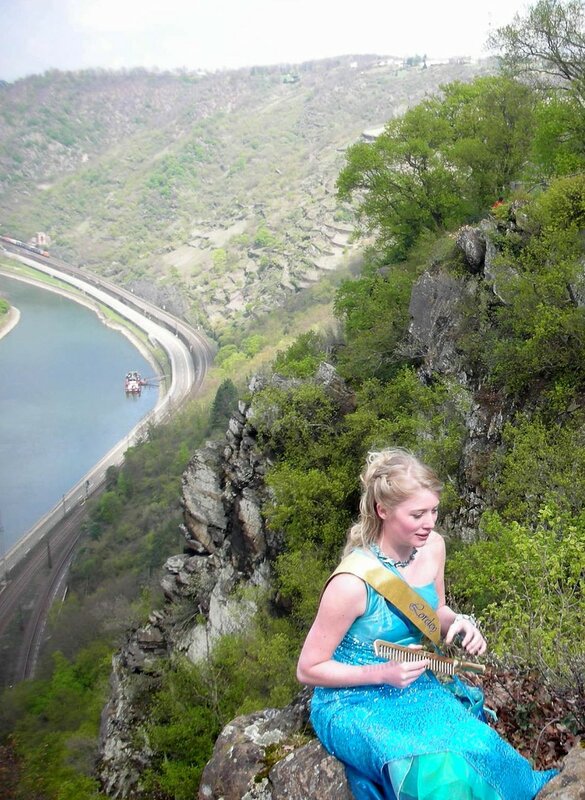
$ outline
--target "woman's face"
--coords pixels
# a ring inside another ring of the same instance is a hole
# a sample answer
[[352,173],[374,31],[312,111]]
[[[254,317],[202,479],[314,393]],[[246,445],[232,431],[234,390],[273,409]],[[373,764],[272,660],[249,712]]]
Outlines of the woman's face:
[[420,548],[425,545],[437,519],[439,496],[430,490],[420,489],[393,508],[389,510],[377,503],[377,511],[382,521],[381,537],[396,547],[413,547]]

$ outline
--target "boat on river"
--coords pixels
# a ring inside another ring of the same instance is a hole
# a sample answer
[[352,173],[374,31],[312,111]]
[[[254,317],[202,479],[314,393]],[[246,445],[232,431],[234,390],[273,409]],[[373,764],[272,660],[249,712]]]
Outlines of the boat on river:
[[130,371],[126,374],[124,383],[126,395],[140,395],[143,387],[147,384],[147,380],[143,378],[138,371]]
[[130,396],[139,396],[145,386],[156,387],[160,385],[160,383],[164,376],[146,377],[148,378],[143,377],[139,372],[134,370],[126,373],[124,384],[126,394]]

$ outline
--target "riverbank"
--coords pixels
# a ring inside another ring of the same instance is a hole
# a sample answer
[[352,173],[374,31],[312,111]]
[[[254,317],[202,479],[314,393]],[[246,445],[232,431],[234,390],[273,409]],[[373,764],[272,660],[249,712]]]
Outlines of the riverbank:
[[11,306],[8,312],[0,323],[0,339],[7,335],[18,323],[20,319],[20,311],[15,307]]
[[[109,318],[96,300],[85,295],[66,284],[60,285],[22,273],[16,268],[0,264],[0,275],[20,281],[57,294],[73,301],[87,308],[95,313],[104,325],[123,334],[143,356],[150,364],[161,379],[159,390],[160,398],[164,393],[164,386],[165,376],[168,371],[168,361],[163,363],[161,358],[157,355],[154,349],[147,346],[143,340],[128,326]],[[0,325],[0,339],[16,326],[20,318],[20,312],[16,308],[18,318],[10,324],[6,323]],[[13,309],[11,306],[8,317]]]
[[[161,420],[170,408],[169,382],[161,383],[157,388],[158,399],[154,408],[142,419],[101,459],[67,491],[51,510],[43,516],[15,543],[4,554],[0,553],[1,570],[4,577],[13,576],[20,563],[28,558],[56,523],[71,509],[84,503],[90,495],[98,491],[103,484],[108,466],[121,463],[126,449],[142,438],[148,422]],[[105,326],[123,334],[148,362],[155,372],[162,377],[160,360],[153,357],[153,353],[133,332],[107,313],[109,309],[89,294],[84,295],[80,289],[34,278],[4,264],[0,269],[0,275],[71,300],[93,312]],[[168,361],[168,346],[164,344],[166,332],[147,321],[152,339],[156,335],[156,344],[166,350],[164,354]],[[10,327],[11,331],[20,319],[20,313],[11,315]],[[137,321],[129,320],[130,324],[136,325]],[[119,309],[112,314],[121,315]],[[7,323],[2,330],[7,331]]]
[[[44,539],[63,518],[64,514],[73,507],[83,505],[90,495],[104,485],[107,469],[111,466],[119,466],[123,461],[125,452],[130,446],[143,439],[149,422],[160,423],[173,413],[189,395],[194,384],[199,386],[205,375],[212,356],[209,351],[200,341],[200,335],[194,333],[188,348],[179,336],[162,326],[156,319],[159,313],[162,318],[169,316],[157,309],[148,310],[148,317],[124,302],[109,295],[102,289],[72,278],[73,288],[71,293],[56,284],[33,279],[30,275],[23,275],[20,271],[19,278],[25,278],[40,288],[65,293],[69,299],[82,300],[97,313],[96,306],[111,308],[115,314],[128,319],[130,323],[144,332],[148,340],[163,351],[170,365],[170,380],[163,398],[160,394],[156,407],[139,423],[63,496],[62,500],[33,526],[9,551],[2,560],[3,573],[7,577]],[[10,278],[16,277],[15,270],[6,268],[3,274]],[[196,375],[193,360],[193,352],[198,355],[198,370]],[[22,263],[27,264],[27,260],[19,257]],[[53,276],[58,271],[51,267]],[[175,328],[183,323],[177,322]]]

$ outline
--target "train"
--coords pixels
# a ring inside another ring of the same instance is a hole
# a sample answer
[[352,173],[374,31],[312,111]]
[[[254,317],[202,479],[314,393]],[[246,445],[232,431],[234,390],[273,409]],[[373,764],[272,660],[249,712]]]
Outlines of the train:
[[30,244],[2,235],[0,235],[0,240],[27,250],[29,251],[45,257],[49,257],[49,252]]

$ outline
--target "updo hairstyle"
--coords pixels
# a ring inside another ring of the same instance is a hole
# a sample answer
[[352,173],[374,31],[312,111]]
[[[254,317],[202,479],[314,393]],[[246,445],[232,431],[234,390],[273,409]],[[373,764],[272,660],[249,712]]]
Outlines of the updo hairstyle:
[[434,471],[418,460],[414,454],[404,448],[388,448],[380,451],[368,453],[365,466],[360,478],[362,486],[362,493],[359,506],[359,520],[349,529],[344,555],[348,554],[356,547],[366,548],[378,540],[382,525],[382,520],[375,509],[378,503],[390,510],[411,496],[420,489],[426,489],[439,495],[443,487]]

